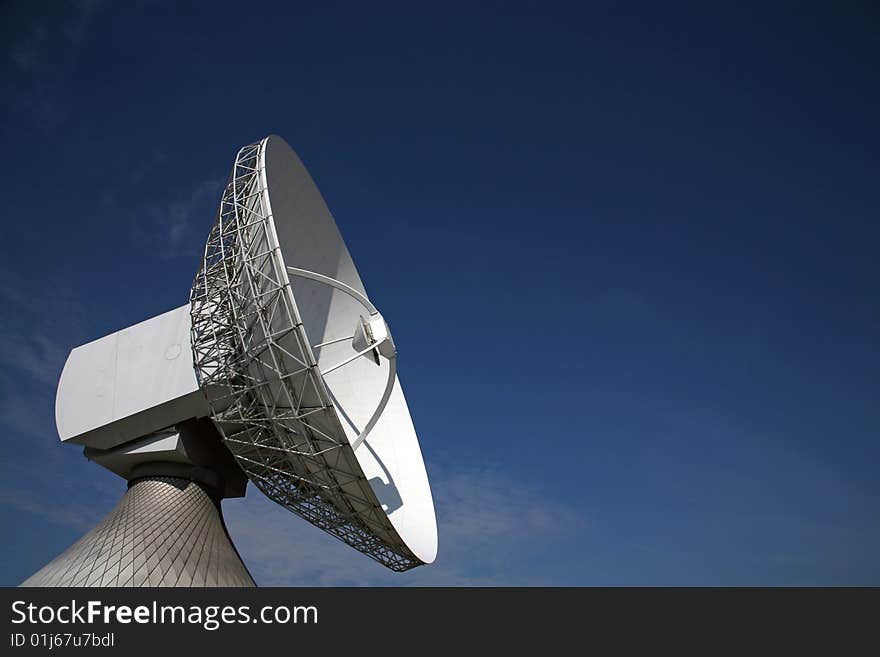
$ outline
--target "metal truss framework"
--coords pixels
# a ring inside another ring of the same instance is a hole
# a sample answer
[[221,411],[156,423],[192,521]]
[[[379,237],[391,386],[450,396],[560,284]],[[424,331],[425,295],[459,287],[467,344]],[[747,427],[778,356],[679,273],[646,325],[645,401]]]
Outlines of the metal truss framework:
[[228,447],[252,482],[269,498],[396,572],[422,565],[397,534],[363,474],[333,406],[302,323],[281,253],[271,216],[264,165],[265,140],[240,149],[221,202],[218,217],[207,241],[203,262],[192,287],[191,306],[193,358],[199,383],[208,398],[214,419]]

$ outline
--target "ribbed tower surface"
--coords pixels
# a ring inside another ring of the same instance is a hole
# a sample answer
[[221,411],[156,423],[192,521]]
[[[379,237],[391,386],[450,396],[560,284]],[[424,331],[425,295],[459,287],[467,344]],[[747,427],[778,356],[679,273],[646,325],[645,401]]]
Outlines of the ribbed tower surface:
[[136,480],[114,509],[95,527],[59,556],[23,582],[21,586],[45,586],[49,587],[82,586],[94,587],[209,586],[252,587],[255,583],[237,553],[226,532],[218,505],[199,484],[185,479],[163,476]]

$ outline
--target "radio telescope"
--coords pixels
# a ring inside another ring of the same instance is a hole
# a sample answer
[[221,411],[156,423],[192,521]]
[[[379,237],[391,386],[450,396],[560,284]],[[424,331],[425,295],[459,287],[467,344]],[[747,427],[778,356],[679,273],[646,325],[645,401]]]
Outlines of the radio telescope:
[[244,496],[248,482],[277,503],[392,570],[405,571],[436,559],[437,529],[432,496],[419,444],[397,373],[397,352],[387,323],[369,297],[327,205],[299,158],[282,138],[273,135],[239,150],[186,305],[71,350],[61,375],[56,396],[56,423],[61,442],[83,445],[86,457],[128,480],[128,490],[115,508],[90,532],[22,584],[28,586],[254,586],[254,582],[229,537],[221,513],[221,499]]

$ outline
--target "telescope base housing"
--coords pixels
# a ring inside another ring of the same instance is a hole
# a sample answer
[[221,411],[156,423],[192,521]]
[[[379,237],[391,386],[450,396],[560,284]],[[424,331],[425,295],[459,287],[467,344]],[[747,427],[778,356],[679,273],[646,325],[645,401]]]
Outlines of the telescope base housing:
[[147,474],[129,482],[129,489],[114,509],[95,527],[60,555],[23,582],[20,586],[37,587],[204,587],[252,587],[256,585],[229,537],[221,514],[220,495],[206,483],[176,476]]

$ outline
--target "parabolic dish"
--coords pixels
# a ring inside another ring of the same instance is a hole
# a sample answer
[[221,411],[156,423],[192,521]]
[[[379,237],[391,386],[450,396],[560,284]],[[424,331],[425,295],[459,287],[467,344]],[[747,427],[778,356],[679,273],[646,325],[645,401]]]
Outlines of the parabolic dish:
[[399,572],[434,560],[437,552],[437,527],[432,497],[418,440],[396,371],[396,354],[385,323],[372,305],[331,213],[302,162],[284,140],[274,135],[239,151],[191,293],[192,339],[194,362],[200,387],[206,392],[215,422],[236,459],[251,480],[266,496],[388,567]]

